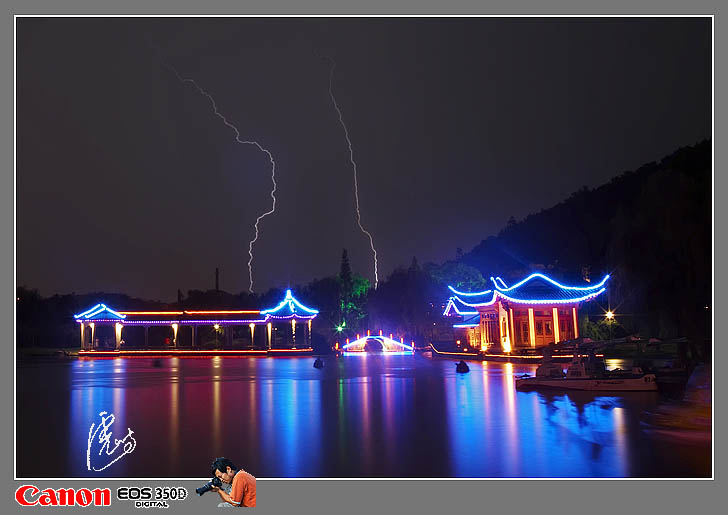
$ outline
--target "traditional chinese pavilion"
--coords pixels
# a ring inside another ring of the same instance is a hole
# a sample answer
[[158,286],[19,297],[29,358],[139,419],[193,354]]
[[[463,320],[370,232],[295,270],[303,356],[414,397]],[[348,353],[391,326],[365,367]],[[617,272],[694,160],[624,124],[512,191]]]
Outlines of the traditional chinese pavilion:
[[[288,289],[285,296],[279,304],[272,308],[261,310],[198,310],[176,311],[133,311],[115,310],[104,304],[99,304],[74,317],[80,328],[81,355],[114,354],[149,352],[183,352],[246,353],[311,352],[311,325],[318,311],[301,304]],[[207,335],[208,343],[211,334],[220,338],[220,349],[207,349],[203,347],[202,334]],[[107,336],[102,339],[98,338],[101,333]],[[129,345],[131,338],[137,343]]]
[[461,292],[449,286],[453,294],[449,299],[443,315],[454,318],[455,339],[474,350],[510,352],[520,348],[536,348],[559,342],[578,338],[578,310],[581,303],[595,298],[606,291],[607,274],[600,283],[584,286],[565,286],[541,273],[535,273],[510,287],[499,277],[491,278],[494,288],[479,292]]

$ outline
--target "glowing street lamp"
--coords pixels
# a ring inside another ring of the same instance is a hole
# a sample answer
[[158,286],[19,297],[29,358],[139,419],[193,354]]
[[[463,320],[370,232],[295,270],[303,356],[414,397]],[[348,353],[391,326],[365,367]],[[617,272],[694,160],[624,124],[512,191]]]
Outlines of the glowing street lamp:
[[218,324],[214,324],[214,328],[215,342],[215,348],[219,347],[218,346],[218,335],[220,331],[220,325]]
[[612,328],[614,321],[614,313],[610,310],[608,310],[605,314],[605,318],[606,318],[609,329],[609,336],[610,342],[613,338],[612,333]]

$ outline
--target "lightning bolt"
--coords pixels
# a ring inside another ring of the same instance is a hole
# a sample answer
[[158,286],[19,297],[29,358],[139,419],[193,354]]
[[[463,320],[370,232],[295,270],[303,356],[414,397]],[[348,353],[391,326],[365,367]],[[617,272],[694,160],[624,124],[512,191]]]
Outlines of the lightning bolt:
[[235,135],[235,141],[240,144],[254,146],[267,155],[271,164],[271,171],[272,189],[270,193],[272,201],[272,208],[258,216],[254,225],[255,231],[255,237],[249,243],[248,251],[249,259],[247,264],[249,272],[249,291],[253,294],[253,274],[252,270],[253,254],[253,246],[259,238],[259,224],[265,217],[275,212],[276,204],[276,197],[277,185],[275,177],[275,173],[276,163],[270,151],[254,140],[243,140],[237,127],[228,121],[226,117],[219,111],[216,103],[213,97],[206,91],[193,79],[182,77],[176,69],[162,59],[163,65],[169,69],[177,78],[180,82],[193,85],[199,93],[206,97],[210,102],[214,110],[214,114],[222,120],[225,125],[234,131]]
[[344,131],[349,150],[350,160],[353,168],[353,172],[356,212],[357,214],[357,222],[360,229],[368,238],[373,255],[374,266],[375,290],[378,285],[378,268],[377,251],[374,246],[372,234],[363,227],[361,220],[361,216],[359,194],[358,187],[357,166],[354,157],[352,144],[346,124],[344,122],[342,113],[333,92],[333,78],[337,62],[332,57],[324,57],[332,63],[329,76],[329,94],[338,116],[339,121]]

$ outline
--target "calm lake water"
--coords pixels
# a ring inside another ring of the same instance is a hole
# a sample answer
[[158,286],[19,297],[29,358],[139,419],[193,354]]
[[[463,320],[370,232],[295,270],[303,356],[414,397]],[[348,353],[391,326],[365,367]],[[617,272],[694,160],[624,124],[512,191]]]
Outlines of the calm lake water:
[[[710,476],[710,446],[662,440],[644,431],[644,413],[667,401],[655,393],[596,394],[585,392],[516,392],[513,376],[535,372],[535,366],[471,361],[469,374],[456,374],[453,361],[414,356],[367,356],[325,357],[323,370],[313,368],[313,358],[163,358],[160,363],[148,358],[82,359],[63,361],[19,361],[17,371],[17,476],[22,477],[142,477],[205,478],[214,457],[225,456],[257,477],[685,477]],[[123,438],[131,427],[137,448],[99,473],[87,470],[87,443],[91,424],[99,424],[99,412],[114,413],[113,438]]]

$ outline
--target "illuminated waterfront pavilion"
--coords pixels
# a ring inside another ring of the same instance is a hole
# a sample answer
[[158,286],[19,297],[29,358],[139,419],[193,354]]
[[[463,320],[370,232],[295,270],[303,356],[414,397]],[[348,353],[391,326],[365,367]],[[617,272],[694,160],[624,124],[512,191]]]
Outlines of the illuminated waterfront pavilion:
[[501,277],[491,278],[494,288],[479,292],[462,292],[448,286],[452,293],[443,314],[454,319],[455,339],[474,350],[510,352],[522,348],[538,348],[551,344],[578,338],[578,310],[581,303],[595,298],[606,291],[607,275],[599,283],[585,286],[565,286],[541,273],[534,273],[509,288]]
[[288,289],[284,298],[276,307],[262,310],[218,310],[152,311],[133,311],[115,310],[104,304],[99,304],[74,317],[80,328],[81,351],[120,351],[136,349],[179,349],[202,351],[214,348],[246,350],[262,352],[280,350],[311,350],[311,324],[319,311],[302,305]]

